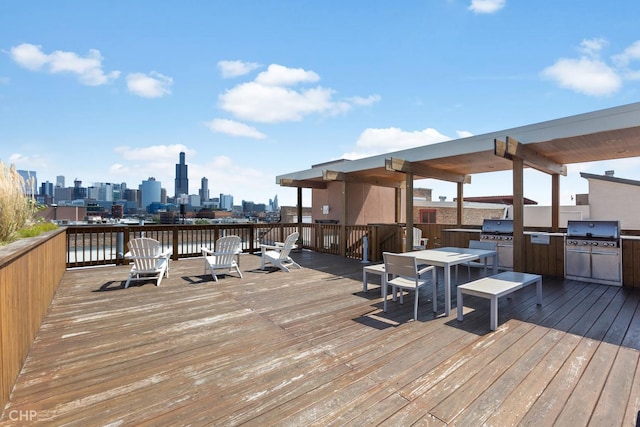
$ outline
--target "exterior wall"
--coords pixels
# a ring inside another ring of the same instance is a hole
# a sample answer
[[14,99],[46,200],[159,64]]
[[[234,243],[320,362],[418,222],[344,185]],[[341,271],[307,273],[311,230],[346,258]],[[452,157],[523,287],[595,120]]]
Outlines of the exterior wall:
[[[532,205],[524,207],[524,227],[551,227],[551,206],[543,206]],[[568,220],[581,220],[589,217],[590,206],[586,205],[574,206],[560,206],[559,213],[560,213],[558,226],[562,228],[566,228]],[[512,217],[513,206],[509,208],[510,216]]]
[[[395,189],[358,183],[346,183],[347,199],[347,224],[395,223]],[[342,206],[343,195],[342,197],[343,182],[329,182],[326,189],[312,189],[312,220],[332,220],[341,222],[343,213]],[[328,206],[328,213],[323,213],[323,206]]]
[[590,217],[585,219],[604,220],[619,220],[621,224],[621,229],[640,229],[640,217],[638,213],[640,210],[640,186],[631,185],[594,179],[589,179],[589,189]]

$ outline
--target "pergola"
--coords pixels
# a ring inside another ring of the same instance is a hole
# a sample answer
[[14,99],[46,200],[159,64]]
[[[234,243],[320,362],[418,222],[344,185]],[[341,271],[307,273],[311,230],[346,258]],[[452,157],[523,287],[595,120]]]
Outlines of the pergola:
[[[305,170],[277,176],[276,181],[280,186],[298,187],[298,220],[301,221],[302,188],[326,188],[328,181],[356,182],[396,188],[396,210],[400,205],[400,189],[405,187],[406,225],[409,230],[413,225],[413,183],[415,179],[433,178],[457,183],[457,222],[461,226],[463,215],[463,184],[471,182],[471,175],[480,173],[512,170],[513,191],[514,253],[514,271],[522,271],[524,264],[524,238],[523,215],[524,198],[523,171],[526,166],[551,175],[552,215],[552,230],[557,231],[559,222],[560,176],[566,174],[566,165],[578,163],[635,157],[640,157],[640,102],[626,105],[539,123],[394,152],[351,161],[321,165]],[[411,246],[412,233],[407,233],[407,246]],[[343,198],[348,197],[343,190]]]

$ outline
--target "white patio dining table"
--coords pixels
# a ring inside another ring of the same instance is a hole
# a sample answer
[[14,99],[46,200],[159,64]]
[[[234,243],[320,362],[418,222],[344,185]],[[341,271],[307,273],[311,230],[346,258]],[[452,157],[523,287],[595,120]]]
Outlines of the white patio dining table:
[[402,253],[403,256],[414,257],[421,263],[444,268],[445,306],[445,316],[449,316],[451,309],[451,267],[457,265],[487,257],[493,257],[493,274],[497,274],[498,269],[497,256],[497,251],[492,250],[452,247],[442,247],[440,248],[414,251]]

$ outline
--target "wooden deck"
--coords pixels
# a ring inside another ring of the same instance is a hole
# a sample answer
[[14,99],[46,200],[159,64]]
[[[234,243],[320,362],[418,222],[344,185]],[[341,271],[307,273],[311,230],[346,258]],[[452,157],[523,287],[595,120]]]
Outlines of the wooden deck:
[[412,296],[402,305],[389,301],[389,312],[382,313],[379,286],[371,286],[366,294],[362,294],[362,265],[357,261],[308,251],[292,254],[305,268],[289,273],[259,270],[260,256],[242,255],[243,280],[228,274],[217,283],[203,273],[202,259],[172,261],[170,278],[157,287],[150,283],[135,283],[128,289],[121,289],[130,267],[105,267],[67,271],[0,420],[1,427],[23,423],[82,426],[269,425],[310,426],[349,425],[437,425],[633,426],[640,409],[640,291],[544,278],[542,307],[535,305],[535,287],[528,287],[500,300],[498,331],[489,331],[489,301],[466,296],[464,322],[457,322],[454,311],[447,317],[432,315],[429,287],[421,295],[418,321],[412,321]]

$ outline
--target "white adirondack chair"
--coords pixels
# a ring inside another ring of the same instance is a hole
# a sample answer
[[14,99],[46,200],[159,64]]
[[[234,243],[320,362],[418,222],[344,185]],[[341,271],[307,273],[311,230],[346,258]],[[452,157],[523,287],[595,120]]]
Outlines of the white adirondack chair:
[[160,286],[163,277],[168,277],[169,273],[169,263],[172,250],[170,249],[163,251],[160,242],[151,238],[135,238],[128,242],[129,253],[127,258],[134,262],[124,287],[127,289],[131,281],[138,280],[150,280],[152,279],[156,281],[156,286]]
[[294,247],[299,236],[299,232],[295,232],[290,234],[283,243],[276,243],[276,245],[271,245],[261,244],[261,250],[262,254],[261,261],[261,269],[265,270],[265,265],[269,263],[286,272],[290,272],[289,267],[301,268],[302,267],[290,258],[289,253]]
[[[421,229],[417,227],[413,227],[413,233],[412,231],[413,241],[413,245],[411,250],[423,250],[427,248],[429,238],[423,238]],[[406,247],[406,237],[404,240]],[[406,234],[406,227],[405,229],[405,236]],[[409,250],[408,248],[405,250]]]
[[216,270],[225,270],[230,273],[233,268],[241,278],[243,277],[236,259],[237,256],[240,252],[241,244],[241,240],[239,236],[232,235],[219,238],[216,242],[213,250],[203,247],[201,249],[204,260],[204,268],[205,274],[208,269],[216,282],[218,281]]

